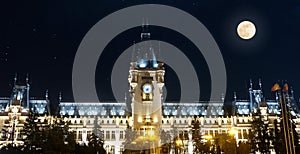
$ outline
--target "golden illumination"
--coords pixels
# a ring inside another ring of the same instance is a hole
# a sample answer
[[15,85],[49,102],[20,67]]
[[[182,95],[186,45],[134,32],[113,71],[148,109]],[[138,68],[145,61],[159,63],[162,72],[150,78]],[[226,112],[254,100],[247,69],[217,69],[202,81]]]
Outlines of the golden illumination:
[[148,135],[152,136],[153,134],[154,136],[154,131],[153,130],[149,130],[148,133]]
[[228,131],[230,135],[234,136],[239,132],[235,129],[233,128]]
[[179,146],[183,145],[182,144],[182,140],[178,139],[176,141],[176,145]]
[[138,118],[138,122],[140,123],[144,122],[143,121],[142,117],[139,116]]
[[212,136],[210,135],[206,135],[202,137],[207,140],[211,140],[212,138]]
[[157,123],[158,122],[158,118],[156,117],[154,117],[153,120],[154,123]]

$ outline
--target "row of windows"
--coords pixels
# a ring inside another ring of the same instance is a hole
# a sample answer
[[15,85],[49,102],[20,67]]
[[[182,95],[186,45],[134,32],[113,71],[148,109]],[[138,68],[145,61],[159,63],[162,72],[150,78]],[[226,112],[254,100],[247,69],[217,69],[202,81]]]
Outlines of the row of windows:
[[63,115],[72,115],[77,114],[74,112],[78,112],[79,115],[108,115],[108,114],[113,116],[118,115],[122,116],[125,115],[125,109],[122,107],[115,108],[115,107],[110,108],[108,107],[101,107],[103,108],[97,107],[93,107],[95,108],[89,107],[79,107],[76,109],[73,107],[67,107],[61,106],[61,109],[60,114]]
[[[206,119],[202,121],[206,124],[217,124],[218,120],[216,119]],[[179,120],[174,120],[174,123],[181,124],[187,124],[188,120],[181,120],[177,119]],[[227,119],[225,121],[224,119],[220,121],[221,123],[226,124],[231,121]],[[170,120],[163,120],[162,123],[165,124],[169,124],[170,122]],[[191,122],[194,123],[194,120]]]
[[[103,134],[104,132],[103,136],[104,140],[116,140],[116,131],[104,131]],[[80,142],[82,138],[82,134],[84,133],[87,133],[87,138],[93,133],[90,131],[79,131],[78,134],[78,139]],[[125,138],[125,133],[124,131],[120,131],[119,135],[119,139],[122,140],[126,139]]]
[[[219,134],[224,134],[228,133],[228,130],[204,130],[204,135],[210,135],[215,136]],[[249,137],[249,135],[246,129],[240,129],[242,130],[238,130],[238,134],[236,135],[238,135],[238,139],[248,139]]]
[[[108,120],[100,120],[99,119],[98,124],[116,124],[116,120],[112,120],[106,119]],[[71,120],[71,124],[79,124],[84,123],[84,120],[80,119],[71,119],[70,122]],[[86,120],[86,124],[94,124],[95,120],[94,122],[94,119],[88,119],[90,120]],[[126,124],[128,121],[129,120],[120,120],[120,123]]]
[[[105,134],[104,139],[107,140],[115,140],[116,138],[116,131],[105,131]],[[122,140],[125,138],[125,132],[124,131],[120,131],[119,137],[121,141]]]

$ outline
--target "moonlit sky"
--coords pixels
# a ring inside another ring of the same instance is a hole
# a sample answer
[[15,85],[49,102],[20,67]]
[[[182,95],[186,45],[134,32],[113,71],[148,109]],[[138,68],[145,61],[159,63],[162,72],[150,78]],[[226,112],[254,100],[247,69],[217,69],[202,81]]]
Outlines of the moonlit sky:
[[[211,33],[218,44],[224,58],[228,77],[228,86],[226,100],[232,100],[234,90],[240,99],[249,99],[246,94],[250,77],[257,87],[259,77],[263,82],[264,94],[270,99],[274,98],[269,88],[278,80],[287,80],[294,90],[297,99],[300,95],[300,75],[299,71],[300,61],[300,2],[293,0],[287,2],[283,1],[237,0],[230,1],[222,0],[192,0],[188,1],[160,0],[153,1],[129,0],[100,1],[96,0],[91,1],[73,0],[64,1],[58,0],[48,1],[1,1],[0,14],[1,18],[0,33],[0,96],[10,96],[14,75],[17,71],[20,83],[25,82],[26,73],[29,73],[31,86],[31,96],[44,97],[45,90],[49,88],[49,94],[53,104],[57,104],[58,94],[61,90],[63,94],[63,99],[69,101],[73,100],[72,91],[72,67],[75,54],[81,40],[91,27],[105,16],[122,8],[138,4],[151,3],[168,5],[176,7],[189,13],[201,21]],[[139,41],[140,28],[133,28],[119,35],[108,44],[98,64],[96,76],[97,89],[101,100],[113,100],[110,84],[110,75],[113,64],[120,54],[135,41]],[[201,89],[201,100],[207,99],[210,91],[210,76],[205,60],[190,41],[178,33],[169,29],[157,27],[150,27],[152,38],[168,42],[175,45],[187,55],[195,67],[200,81]],[[166,84],[168,91],[167,100],[178,100],[180,92],[179,82],[173,70],[167,67]],[[250,20],[256,25],[257,31],[255,37],[249,40],[241,40],[236,33],[236,27],[241,20]]]

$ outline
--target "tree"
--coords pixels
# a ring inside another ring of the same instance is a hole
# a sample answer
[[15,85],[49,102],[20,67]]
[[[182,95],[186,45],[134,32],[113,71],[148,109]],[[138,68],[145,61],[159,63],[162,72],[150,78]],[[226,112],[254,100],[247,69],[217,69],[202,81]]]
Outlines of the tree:
[[221,151],[225,153],[226,154],[235,154],[237,149],[236,145],[237,145],[236,141],[234,137],[235,136],[233,136],[229,134],[219,134],[215,136],[215,144],[217,147],[217,153],[220,153]]
[[45,136],[45,141],[43,145],[43,153],[47,154],[62,153],[66,151],[66,149],[64,141],[65,135],[64,137],[63,127],[62,129],[60,122],[59,124],[57,120],[53,123],[55,124],[50,125],[43,133],[43,136]]
[[198,120],[194,120],[196,121],[192,123],[192,130],[191,130],[194,149],[194,153],[207,153],[211,152],[211,147],[212,145],[210,140],[208,140],[205,142],[203,142],[202,137],[200,123]]
[[66,151],[72,153],[74,153],[76,149],[76,146],[75,135],[73,131],[69,131],[69,128],[70,122],[65,122],[67,123],[64,123],[63,131],[64,135],[64,143],[67,144],[66,147]]
[[202,152],[204,148],[203,145],[204,147],[204,143],[202,141],[202,136],[200,132],[200,122],[197,120],[196,119],[194,123],[192,123],[192,136],[193,144],[195,148],[194,147],[194,152],[197,153]]
[[64,122],[62,118],[57,118],[56,121],[46,129],[44,129],[43,134],[44,140],[42,149],[43,153],[47,154],[62,153],[74,153],[76,144],[75,145],[75,140],[73,132],[70,132],[69,129],[69,124],[68,122]]
[[101,127],[98,123],[98,116],[95,116],[94,123],[94,125],[92,133],[88,138],[89,144],[88,142],[88,147],[89,151],[91,154],[100,153],[106,153],[106,152],[103,146],[104,146],[103,134],[104,136],[102,129],[101,131]]
[[161,130],[160,133],[160,137],[162,148],[167,148],[168,150],[169,151],[170,151],[172,144],[172,139],[170,133],[163,130]]
[[241,142],[241,141],[237,144],[239,145],[237,149],[237,154],[250,154],[250,144],[247,142]]
[[134,145],[133,143],[137,137],[137,131],[133,129],[132,130],[132,126],[131,128],[127,122],[127,127],[125,131],[125,140],[123,144],[125,150],[124,153],[128,153],[126,152],[133,150],[137,148],[135,143]]
[[36,151],[41,149],[43,140],[42,131],[43,128],[37,124],[36,120],[38,120],[36,114],[30,111],[28,117],[25,122],[24,127],[21,133],[25,136],[24,143],[24,150],[28,152],[31,151]]
[[90,150],[86,144],[82,145],[80,145],[79,143],[75,145],[75,154],[81,154],[85,153],[89,154],[90,152]]
[[251,138],[251,149],[255,151],[256,152],[258,151],[262,153],[268,153],[271,151],[269,151],[271,147],[271,141],[273,141],[273,130],[268,128],[268,119],[269,118],[263,117],[267,115],[261,115],[260,109],[257,111],[258,112],[253,114],[252,126],[252,130],[250,134]]
[[101,153],[99,154],[105,153],[106,153],[106,152],[103,146],[103,142],[98,136],[93,133],[89,136],[88,141],[89,139],[88,148],[90,150],[88,150],[90,154],[94,154]]

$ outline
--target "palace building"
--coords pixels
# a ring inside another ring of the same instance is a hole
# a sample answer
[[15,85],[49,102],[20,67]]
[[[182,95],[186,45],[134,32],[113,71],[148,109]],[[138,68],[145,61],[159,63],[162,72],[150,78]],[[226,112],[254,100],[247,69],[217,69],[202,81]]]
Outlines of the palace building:
[[[67,102],[63,101],[62,96],[59,96],[59,113],[66,121],[70,122],[70,130],[76,133],[76,142],[82,144],[88,144],[88,135],[91,134],[96,120],[104,134],[105,148],[108,153],[119,154],[124,151],[125,134],[128,126],[137,131],[137,139],[139,144],[147,143],[151,142],[148,153],[166,153],[158,148],[160,145],[159,131],[163,130],[173,137],[177,134],[172,134],[172,130],[175,128],[180,132],[189,132],[193,123],[197,120],[200,124],[201,132],[204,136],[213,136],[224,133],[231,133],[237,141],[247,141],[251,130],[252,113],[261,112],[269,123],[269,127],[274,127],[274,120],[280,120],[281,114],[280,98],[276,95],[276,100],[269,100],[265,98],[262,90],[262,86],[260,81],[257,89],[253,88],[252,82],[250,82],[249,89],[249,97],[240,101],[234,93],[232,115],[225,116],[224,109],[224,97],[218,101],[210,102],[202,101],[178,103],[162,101],[165,71],[163,63],[157,61],[150,46],[142,54],[147,54],[148,56],[142,56],[136,61],[131,63],[129,70],[129,91],[131,94],[131,100],[124,99],[124,102],[119,103],[113,102],[103,102],[99,103],[87,102],[83,103]],[[50,121],[56,118],[50,111],[50,102],[47,91],[43,99],[36,99],[30,95],[30,87],[27,77],[26,84],[22,85],[17,83],[17,78],[15,78],[11,96],[9,97],[0,98],[0,128],[2,132],[0,135],[0,147],[12,143],[16,145],[22,145],[24,136],[20,133],[24,127],[24,123],[30,111],[39,114],[38,122]],[[297,106],[298,102],[294,98],[293,90],[286,97],[289,104],[289,113],[294,116],[293,122],[297,125],[296,130],[299,134],[300,128],[300,121],[298,108]],[[193,153],[193,146],[191,134],[187,133],[186,139],[183,141],[184,153]],[[146,32],[142,33],[142,39],[149,38],[151,33]],[[170,149],[167,153],[175,153],[174,149]],[[152,136],[151,140],[144,139],[150,136]]]

